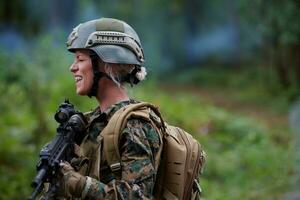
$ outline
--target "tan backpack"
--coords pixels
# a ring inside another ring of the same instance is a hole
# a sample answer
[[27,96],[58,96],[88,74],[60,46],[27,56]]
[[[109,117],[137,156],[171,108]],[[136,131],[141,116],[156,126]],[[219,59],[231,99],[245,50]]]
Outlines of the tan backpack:
[[[125,127],[128,120],[132,118],[145,120],[153,124],[160,134],[163,141],[163,146],[155,160],[156,166],[155,166],[158,171],[157,179],[155,185],[155,199],[160,200],[181,200],[200,199],[201,189],[199,183],[199,176],[202,170],[205,159],[205,154],[197,140],[180,128],[169,125],[164,122],[157,108],[150,103],[142,102],[143,103],[131,104],[120,109],[113,115],[104,129],[101,134],[103,138],[103,147],[106,159],[112,171],[117,171],[121,169],[119,147],[119,142],[120,134]],[[158,120],[153,117],[152,110],[160,119]]]

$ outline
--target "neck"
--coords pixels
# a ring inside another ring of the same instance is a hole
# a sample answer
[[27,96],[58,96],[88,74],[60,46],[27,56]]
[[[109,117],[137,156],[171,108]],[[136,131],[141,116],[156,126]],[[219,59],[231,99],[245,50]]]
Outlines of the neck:
[[104,111],[114,104],[119,103],[117,102],[129,100],[129,98],[124,88],[120,87],[119,87],[112,81],[107,79],[103,79],[99,81],[98,86],[98,90],[96,98],[99,104],[100,108],[102,112]]

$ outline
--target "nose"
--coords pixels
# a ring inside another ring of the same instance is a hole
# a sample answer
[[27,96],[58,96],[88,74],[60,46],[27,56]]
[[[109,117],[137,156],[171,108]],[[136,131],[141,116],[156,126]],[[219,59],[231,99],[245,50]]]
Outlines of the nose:
[[78,69],[78,67],[76,63],[75,62],[71,64],[70,69],[69,67],[70,72],[75,73]]

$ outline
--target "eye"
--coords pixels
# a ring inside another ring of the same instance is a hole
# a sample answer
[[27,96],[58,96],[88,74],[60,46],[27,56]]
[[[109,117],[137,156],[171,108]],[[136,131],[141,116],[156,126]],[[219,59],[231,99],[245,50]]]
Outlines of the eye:
[[85,58],[81,56],[78,56],[77,59],[77,61],[81,62],[85,61]]

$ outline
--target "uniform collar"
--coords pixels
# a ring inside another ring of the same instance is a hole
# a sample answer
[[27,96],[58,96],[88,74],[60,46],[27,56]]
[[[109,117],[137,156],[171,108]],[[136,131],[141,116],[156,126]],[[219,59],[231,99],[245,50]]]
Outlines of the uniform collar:
[[139,102],[132,99],[129,100],[123,101],[117,102],[117,103],[112,105],[108,108],[105,111],[101,112],[100,107],[98,107],[93,111],[89,121],[92,122],[97,119],[97,121],[104,122],[108,122],[109,120],[116,111],[125,106],[134,103],[135,103]]

